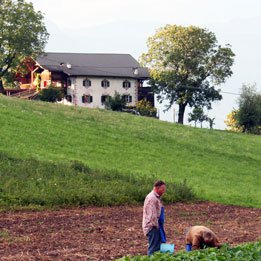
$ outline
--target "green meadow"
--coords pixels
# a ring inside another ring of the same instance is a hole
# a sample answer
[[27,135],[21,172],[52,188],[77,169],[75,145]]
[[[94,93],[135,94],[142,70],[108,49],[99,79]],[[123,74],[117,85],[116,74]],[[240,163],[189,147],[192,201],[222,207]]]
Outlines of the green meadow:
[[169,184],[169,188],[164,198],[168,202],[183,200],[205,200],[234,205],[261,207],[261,137],[257,136],[217,130],[201,129],[164,122],[154,119],[123,113],[104,110],[73,107],[34,101],[26,101],[18,99],[0,96],[0,207],[15,206],[43,205],[86,204],[103,205],[140,203],[151,188],[154,180],[163,179]]

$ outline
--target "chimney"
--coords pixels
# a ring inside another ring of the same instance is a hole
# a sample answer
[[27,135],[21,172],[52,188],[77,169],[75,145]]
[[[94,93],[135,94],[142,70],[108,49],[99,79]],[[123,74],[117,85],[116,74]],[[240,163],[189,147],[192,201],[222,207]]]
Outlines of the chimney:
[[139,73],[137,66],[136,68],[133,68],[133,71],[134,75],[138,75]]

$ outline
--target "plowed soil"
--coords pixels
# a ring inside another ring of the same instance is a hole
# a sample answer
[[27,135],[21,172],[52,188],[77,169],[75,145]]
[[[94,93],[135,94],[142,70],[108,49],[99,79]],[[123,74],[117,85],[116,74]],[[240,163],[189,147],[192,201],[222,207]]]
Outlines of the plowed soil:
[[[147,239],[142,233],[141,225],[142,215],[142,206],[122,206],[118,207],[93,207],[62,209],[53,211],[34,211],[0,212],[0,260],[112,260],[127,255],[135,255],[140,254],[145,255],[147,250]],[[261,239],[261,209],[247,208],[231,206],[226,206],[213,203],[202,202],[193,204],[183,204],[181,203],[165,206],[165,226],[168,242],[175,244],[175,252],[184,249],[184,232],[186,228],[192,225],[204,225],[212,229],[218,236],[221,242],[236,245],[245,242],[253,242]]]

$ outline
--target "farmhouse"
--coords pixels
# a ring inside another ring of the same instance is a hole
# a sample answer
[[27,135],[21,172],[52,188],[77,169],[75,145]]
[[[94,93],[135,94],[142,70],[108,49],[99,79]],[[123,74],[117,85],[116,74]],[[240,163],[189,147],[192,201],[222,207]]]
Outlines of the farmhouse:
[[97,54],[75,53],[56,53],[48,52],[38,57],[35,61],[33,60],[27,61],[29,72],[26,76],[18,76],[22,88],[46,88],[49,86],[63,88],[66,95],[66,99],[69,104],[92,108],[104,108],[104,104],[108,97],[113,95],[117,92],[122,95],[126,101],[128,106],[134,106],[138,100],[139,93],[144,94],[143,85],[144,80],[149,79],[149,73],[147,68],[141,67],[139,63],[129,54]]

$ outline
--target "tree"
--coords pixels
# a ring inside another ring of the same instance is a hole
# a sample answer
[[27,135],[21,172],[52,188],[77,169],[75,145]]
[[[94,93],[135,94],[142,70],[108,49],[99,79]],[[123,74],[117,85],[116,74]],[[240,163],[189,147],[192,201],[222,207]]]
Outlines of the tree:
[[14,75],[17,69],[28,56],[34,58],[42,52],[49,36],[43,22],[43,16],[41,12],[36,12],[33,7],[33,3],[28,3],[23,0],[0,0],[0,26],[1,30],[0,37],[0,93],[4,93],[3,80],[10,80]]
[[179,107],[178,122],[183,124],[184,115],[186,106],[195,107],[206,107],[211,110],[211,102],[222,99],[221,92],[214,87],[225,82],[226,78],[232,75],[231,67],[234,60],[234,54],[229,46],[223,47],[217,44],[217,40],[214,34],[205,29],[193,26],[185,27],[174,25],[168,25],[156,31],[155,35],[147,40],[148,52],[143,54],[140,59],[142,64],[149,67],[151,78],[150,83],[157,95],[158,100],[162,102],[165,98],[169,100],[169,105],[167,109],[169,109],[173,103],[177,103]]
[[216,117],[212,118],[207,117],[207,122],[208,120],[210,129],[213,129],[213,126],[216,124],[214,122],[215,118]]
[[195,107],[192,112],[192,113],[187,114],[189,115],[188,121],[190,122],[193,121],[195,122],[195,128],[197,124],[197,122],[200,122],[201,126],[202,129],[202,124],[203,122],[208,120],[207,114],[206,116],[204,113],[204,112],[203,108],[199,107]]
[[232,112],[230,112],[227,116],[225,121],[224,122],[227,126],[228,127],[227,130],[235,132],[242,132],[242,128],[239,126],[238,125],[236,118],[237,110],[233,109]]
[[244,84],[242,87],[240,96],[238,101],[239,107],[239,108],[235,115],[235,118],[237,122],[238,126],[241,126],[243,132],[248,132],[257,134],[261,134],[261,93],[258,93],[256,89],[256,84],[250,85],[252,84]]

